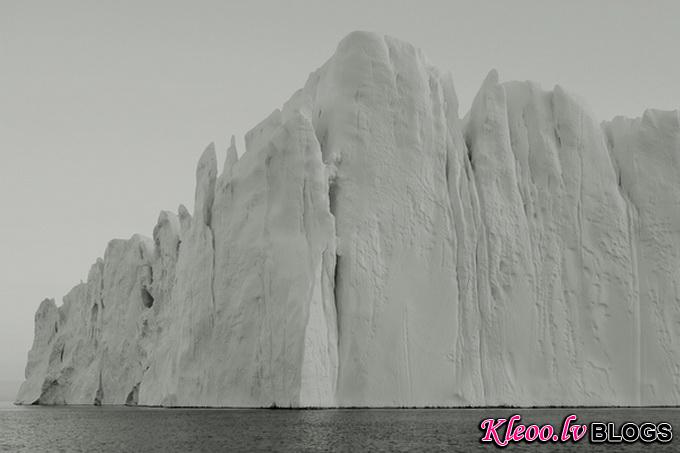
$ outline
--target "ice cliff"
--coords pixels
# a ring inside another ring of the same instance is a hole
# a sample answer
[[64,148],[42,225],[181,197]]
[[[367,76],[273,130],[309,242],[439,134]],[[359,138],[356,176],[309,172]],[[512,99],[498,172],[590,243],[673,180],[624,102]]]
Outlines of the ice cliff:
[[35,317],[35,336],[18,404],[128,404],[182,406],[444,406],[491,405],[680,405],[680,113],[648,110],[640,119],[619,118],[601,124],[578,98],[558,86],[549,92],[530,82],[499,83],[496,72],[489,73],[464,120],[460,118],[452,78],[437,71],[416,48],[394,39],[356,31],[343,39],[331,60],[311,75],[303,89],[246,135],[246,152],[239,158],[233,142],[220,172],[212,144],[205,150],[197,166],[194,211],[161,212],[151,240],[137,235],[128,240],[112,240],[84,282],[74,288],[58,308],[53,300],[43,301]]

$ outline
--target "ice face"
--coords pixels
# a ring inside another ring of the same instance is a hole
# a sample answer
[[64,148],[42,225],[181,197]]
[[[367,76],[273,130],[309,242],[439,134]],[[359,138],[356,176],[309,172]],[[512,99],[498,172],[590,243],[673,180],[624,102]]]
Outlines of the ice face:
[[419,50],[399,40],[358,31],[343,39],[336,52],[286,104],[245,135],[246,151],[239,159],[233,138],[220,176],[212,144],[198,160],[194,214],[161,212],[152,239],[113,240],[84,283],[75,287],[60,306],[45,300],[36,314],[36,335],[17,402],[49,404],[133,404],[179,406],[394,406],[679,404],[680,218],[676,213],[680,192],[680,118],[678,112],[647,111],[639,120],[619,118],[601,125],[582,101],[559,86],[548,92],[531,82],[500,83],[494,70],[486,77],[464,121],[460,119],[452,77],[431,66]]

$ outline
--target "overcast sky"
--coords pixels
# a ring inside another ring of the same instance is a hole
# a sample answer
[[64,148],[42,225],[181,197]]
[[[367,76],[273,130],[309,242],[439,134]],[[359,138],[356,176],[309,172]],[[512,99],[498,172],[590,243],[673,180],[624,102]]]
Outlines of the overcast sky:
[[537,80],[547,89],[559,84],[584,97],[601,120],[618,115],[639,116],[645,108],[677,109],[680,105],[680,1],[499,1],[495,2],[307,1],[54,1],[0,0],[0,294],[0,380],[22,380],[27,352],[33,339],[33,314],[43,297],[54,297],[58,300],[74,285],[85,278],[90,266],[113,237],[128,237],[137,231],[150,236],[159,211],[192,204],[195,162],[206,144],[215,140],[222,159],[231,133],[241,137],[304,84],[308,74],[327,60],[342,37],[354,29],[370,30],[407,40],[420,47],[437,67],[452,71],[464,114],[488,70],[497,68],[502,80]]

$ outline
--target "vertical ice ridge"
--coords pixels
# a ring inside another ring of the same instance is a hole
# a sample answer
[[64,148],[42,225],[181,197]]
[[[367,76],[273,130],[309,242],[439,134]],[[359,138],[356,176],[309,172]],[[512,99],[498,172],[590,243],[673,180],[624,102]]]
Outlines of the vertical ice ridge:
[[[327,299],[333,295],[333,287],[324,289],[324,276],[328,249],[335,242],[334,227],[334,219],[330,211],[328,192],[328,180],[321,157],[321,149],[312,122],[300,111],[297,115],[301,136],[300,142],[303,171],[300,196],[302,221],[301,225],[308,249],[313,251],[309,260],[309,272],[312,278],[307,297],[309,301],[307,312],[307,319],[304,325],[305,339],[303,343],[302,373],[300,389],[300,405],[334,405],[334,393],[337,376],[336,356],[338,352],[331,349],[337,346],[331,329],[337,326],[331,310],[335,307],[335,302]],[[309,376],[305,379],[305,370],[309,370]],[[319,240],[323,241],[321,247],[317,244]]]
[[[600,124],[606,141],[606,147],[611,165],[616,175],[618,189],[621,196],[625,203],[626,208],[628,235],[628,243],[632,265],[630,277],[632,284],[633,296],[635,305],[634,309],[635,317],[635,328],[634,332],[636,344],[634,355],[636,374],[636,384],[635,404],[643,404],[642,397],[642,369],[641,358],[642,350],[641,339],[643,334],[641,330],[641,303],[639,285],[639,280],[640,270],[638,260],[639,253],[638,246],[639,242],[637,222],[637,209],[626,188],[623,182],[622,171],[619,163],[614,154],[614,145],[610,123],[605,122]],[[634,153],[630,153],[631,160],[635,159]]]
[[[525,216],[518,187],[515,160],[511,145],[507,100],[504,87],[498,84],[498,74],[492,70],[487,77],[473,103],[469,119],[467,133],[480,200],[480,210],[486,244],[486,280],[490,294],[486,311],[485,327],[490,330],[484,337],[491,342],[482,354],[493,370],[490,375],[495,383],[491,385],[498,393],[496,404],[503,403],[504,393],[516,395],[512,398],[522,398],[526,389],[521,376],[528,368],[528,362],[536,344],[532,338],[533,330],[516,330],[513,326],[522,319],[533,324],[535,315],[533,311],[533,280],[527,247],[529,240]],[[527,355],[521,358],[508,348],[509,343],[527,351]],[[494,404],[494,397],[490,396],[489,404]]]
[[[481,212],[479,198],[475,198],[474,210],[476,214],[476,223],[478,227],[478,233],[476,238],[474,254],[475,258],[474,263],[478,273],[476,278],[477,284],[477,302],[480,319],[481,331],[479,335],[479,349],[478,353],[479,357],[482,388],[482,404],[494,404],[492,399],[489,396],[492,390],[489,374],[488,365],[485,352],[488,347],[485,340],[487,337],[487,330],[486,323],[488,316],[486,313],[485,301],[489,298],[488,284],[484,284],[488,275],[486,269],[486,265],[487,261],[482,262],[484,266],[480,267],[479,259],[487,256],[486,247],[486,235],[485,226],[481,216]],[[483,247],[480,252],[480,245]],[[476,177],[474,183],[476,187]]]
[[455,392],[462,405],[480,404],[485,398],[485,380],[481,359],[480,317],[477,286],[479,283],[476,258],[477,241],[475,237],[475,211],[474,198],[476,189],[474,177],[469,177],[472,171],[468,157],[469,153],[463,134],[461,122],[458,116],[458,103],[451,75],[446,74],[439,79],[443,113],[446,120],[446,135],[445,178],[452,226],[450,238],[455,257],[455,284],[457,288],[457,337],[453,347],[455,362],[454,378],[457,386]]
[[466,178],[470,186],[469,197],[472,219],[476,231],[470,238],[474,241],[470,246],[470,254],[472,258],[472,266],[474,282],[473,287],[475,291],[472,304],[476,309],[475,317],[480,325],[480,329],[477,333],[477,354],[475,358],[479,372],[481,388],[481,395],[474,395],[473,401],[477,401],[481,404],[485,404],[489,401],[487,397],[489,386],[489,380],[485,371],[484,336],[483,300],[486,295],[486,291],[482,290],[484,281],[482,277],[486,274],[480,267],[479,259],[480,255],[480,244],[485,246],[483,239],[486,234],[481,216],[477,182],[472,163],[469,157],[473,151],[467,147],[466,140],[461,140],[465,155],[462,159]]

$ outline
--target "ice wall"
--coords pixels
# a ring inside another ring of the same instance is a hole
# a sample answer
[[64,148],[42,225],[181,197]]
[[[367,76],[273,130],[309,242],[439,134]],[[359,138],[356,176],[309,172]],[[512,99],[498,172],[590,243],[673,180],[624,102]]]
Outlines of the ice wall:
[[24,404],[130,404],[180,406],[454,406],[477,405],[619,405],[672,404],[680,403],[680,301],[680,168],[680,122],[678,112],[649,111],[637,121],[620,118],[601,125],[581,100],[558,86],[549,92],[530,82],[499,83],[495,70],[488,75],[464,120],[460,120],[452,78],[432,67],[418,49],[392,38],[357,31],[344,38],[336,52],[289,101],[246,135],[246,151],[239,160],[233,140],[221,173],[211,144],[198,161],[194,214],[161,212],[152,239],[113,240],[84,283],[75,287],[60,307],[46,300],[36,313],[36,332],[18,402]]
[[633,309],[636,323],[630,328],[633,333],[635,357],[634,371],[638,402],[652,405],[678,404],[680,397],[680,266],[680,111],[647,110],[641,118],[629,119],[618,117],[605,125],[621,192],[626,202],[634,266],[631,278],[634,300]]

